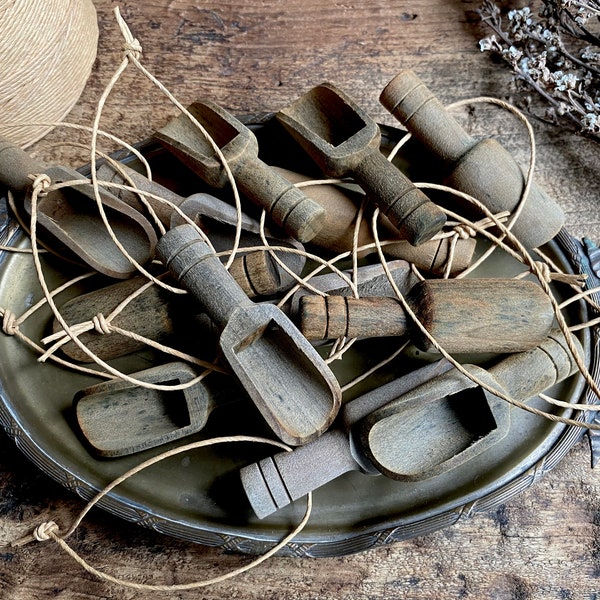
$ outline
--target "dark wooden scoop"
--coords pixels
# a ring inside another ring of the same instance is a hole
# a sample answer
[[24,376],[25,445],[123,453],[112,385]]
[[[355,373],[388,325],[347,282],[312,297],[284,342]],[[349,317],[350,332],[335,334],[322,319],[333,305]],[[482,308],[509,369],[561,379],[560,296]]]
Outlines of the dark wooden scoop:
[[324,432],[335,418],[341,402],[341,393],[338,382],[322,358],[286,316],[276,306],[268,304],[255,304],[248,298],[223,265],[191,226],[183,225],[170,230],[157,244],[157,255],[171,272],[203,307],[206,312],[222,331],[219,344],[225,358],[269,425],[282,441],[295,446],[306,443]]
[[[406,301],[424,327],[447,351],[452,353],[517,352],[526,350],[542,342],[551,330],[554,314],[551,302],[540,286],[531,281],[501,278],[483,279],[455,279],[425,280],[416,284],[406,296]],[[413,323],[398,300],[393,297],[367,297],[363,298],[307,295],[300,299],[299,329],[310,340],[334,339],[343,336],[351,338],[410,335],[416,346],[423,351],[433,351],[434,347],[429,340]]]
[[[99,272],[113,278],[128,278],[136,269],[110,237],[99,213],[91,184],[87,184],[53,191],[38,198],[38,221],[40,229],[40,240],[46,248],[59,255],[77,262],[83,262]],[[56,183],[80,179],[88,181],[82,174],[68,167],[47,165],[34,159],[6,139],[0,137],[0,181],[21,197],[22,206],[27,213],[31,213],[30,193],[32,182],[28,175],[45,173]],[[135,261],[143,265],[152,258],[156,241],[156,235],[151,225],[144,216],[105,190],[100,189],[100,197],[109,222],[118,240]]]
[[[507,434],[510,426],[509,404],[475,384],[443,360],[422,368],[353,400],[344,406],[340,414],[341,426],[329,431],[313,442],[291,452],[283,452],[244,467],[241,471],[242,485],[257,516],[263,518],[350,470],[373,475],[381,474],[399,481],[419,481],[444,474],[468,462],[491,448]],[[468,371],[498,391],[523,402],[576,372],[577,368],[560,331],[556,330],[539,346],[527,352],[510,355],[486,371],[476,365],[464,365]],[[584,352],[576,338],[571,337],[582,357]]]
[[[192,104],[188,110],[208,132],[215,141],[225,158],[241,191],[251,200],[266,211],[268,216],[289,235],[302,242],[307,242],[323,227],[324,211],[318,204],[306,197],[304,193],[258,158],[258,143],[253,132],[232,115],[213,102],[204,101]],[[230,184],[226,172],[211,146],[205,138],[190,122],[187,116],[181,115],[156,132],[155,136],[165,147],[212,187],[222,188]]]
[[380,151],[381,132],[377,124],[349,97],[330,83],[324,83],[312,89],[289,106],[279,111],[275,116],[315,161],[324,173],[331,177],[352,177],[364,188],[368,196],[399,231],[401,237],[416,246],[430,239],[441,230],[447,220],[444,213],[399,170],[386,159]]

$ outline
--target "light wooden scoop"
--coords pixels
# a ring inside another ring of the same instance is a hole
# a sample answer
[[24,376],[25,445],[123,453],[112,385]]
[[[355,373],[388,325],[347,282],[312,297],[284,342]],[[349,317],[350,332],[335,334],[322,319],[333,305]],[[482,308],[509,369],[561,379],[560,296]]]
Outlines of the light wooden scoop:
[[[543,341],[550,331],[554,320],[554,313],[550,300],[541,287],[532,281],[501,278],[475,278],[471,279],[453,279],[425,280],[416,284],[406,296],[406,301],[424,328],[443,348],[452,353],[515,352],[527,350]],[[363,298],[307,295],[300,299],[299,328],[309,340],[333,339],[344,336],[350,338],[408,335],[420,350],[430,351],[435,349],[431,341],[416,325],[396,297],[367,297]]]

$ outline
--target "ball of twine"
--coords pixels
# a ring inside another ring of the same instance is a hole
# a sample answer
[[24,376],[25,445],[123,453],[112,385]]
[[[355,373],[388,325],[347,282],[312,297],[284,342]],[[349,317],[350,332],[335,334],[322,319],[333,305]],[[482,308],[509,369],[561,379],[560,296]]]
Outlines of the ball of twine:
[[0,133],[22,147],[28,146],[41,138],[53,128],[49,125],[31,126],[36,123],[55,123],[63,120],[79,98],[88,79],[96,56],[98,37],[97,15],[92,0],[0,0],[0,104]]

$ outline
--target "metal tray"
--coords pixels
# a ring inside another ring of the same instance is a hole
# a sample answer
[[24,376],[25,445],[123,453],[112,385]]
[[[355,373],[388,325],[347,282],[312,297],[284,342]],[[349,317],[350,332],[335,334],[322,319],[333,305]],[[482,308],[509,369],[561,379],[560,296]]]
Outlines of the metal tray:
[[[581,437],[583,429],[561,425],[513,408],[511,429],[506,438],[472,461],[444,475],[414,484],[355,473],[346,474],[315,492],[313,513],[305,529],[279,553],[283,555],[316,557],[344,555],[434,531],[480,511],[488,511],[524,489],[557,464]],[[116,515],[162,533],[199,543],[251,554],[262,553],[287,534],[301,518],[306,507],[303,499],[261,521],[253,516],[236,484],[238,467],[273,453],[273,447],[245,443],[214,446],[173,457],[126,481],[101,501],[100,506]],[[50,476],[86,500],[115,478],[165,447],[118,459],[96,459],[88,450],[73,425],[71,402],[76,391],[99,381],[94,377],[73,373],[53,364],[36,362],[36,355],[14,337],[1,335],[0,344],[0,422],[20,450]],[[0,257],[0,306],[20,314],[41,295],[30,255],[2,253]],[[180,443],[221,435],[244,434],[268,435],[251,408],[240,404],[234,409],[215,410],[206,429]],[[366,340],[357,343],[345,358],[333,367],[342,383],[391,352],[396,341],[389,338],[385,343]],[[587,272],[597,284],[581,245],[564,230],[544,249],[567,272]],[[433,359],[411,348],[351,395],[400,375],[421,361]],[[524,271],[523,266],[499,251],[474,276],[510,276]],[[585,401],[585,385],[578,375],[552,389],[549,393],[573,402]],[[21,248],[30,242],[4,211],[0,216],[0,237]],[[582,330],[580,336],[593,377],[598,375],[596,331]],[[157,359],[150,351],[114,361],[114,365],[128,372],[145,368]],[[51,257],[44,260],[48,280],[52,286],[69,278],[73,270]],[[43,309],[22,327],[29,336],[39,339],[50,323],[51,313]],[[574,323],[588,319],[584,303],[572,304],[567,316]],[[268,118],[254,127],[264,148],[271,137]],[[388,147],[403,133],[385,127],[385,143]],[[90,288],[79,287],[59,296],[58,304]],[[164,179],[183,181],[170,166],[165,170]],[[157,150],[152,144],[141,144],[151,158]],[[292,149],[284,154],[293,162],[299,159]],[[549,409],[540,399],[532,399],[532,405]],[[192,189],[198,183],[187,179]],[[555,288],[559,297],[565,288]],[[556,410],[564,415],[573,411]],[[484,363],[490,356],[478,358]]]

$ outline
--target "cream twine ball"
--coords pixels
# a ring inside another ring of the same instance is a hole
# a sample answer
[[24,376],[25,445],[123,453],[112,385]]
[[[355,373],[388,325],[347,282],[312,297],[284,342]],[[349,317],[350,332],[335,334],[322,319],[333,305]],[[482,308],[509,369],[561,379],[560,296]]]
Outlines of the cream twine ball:
[[38,140],[52,129],[50,125],[33,127],[27,125],[34,123],[55,123],[63,120],[79,98],[89,76],[96,56],[98,37],[97,15],[92,0],[0,0],[0,133],[22,147],[29,145]]

